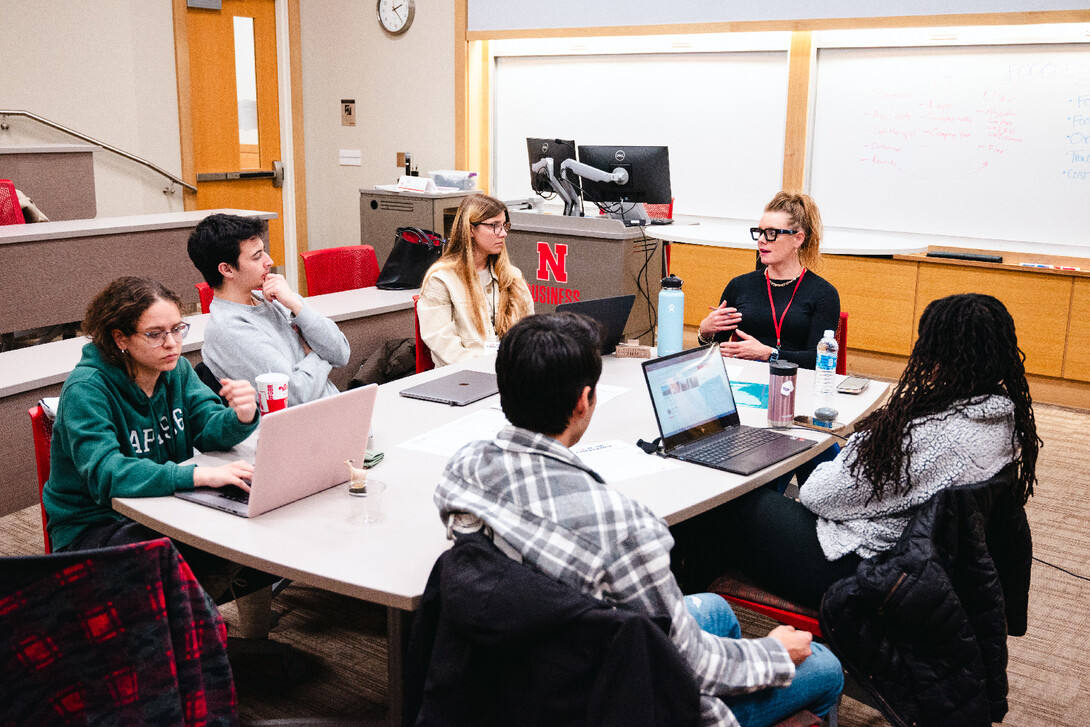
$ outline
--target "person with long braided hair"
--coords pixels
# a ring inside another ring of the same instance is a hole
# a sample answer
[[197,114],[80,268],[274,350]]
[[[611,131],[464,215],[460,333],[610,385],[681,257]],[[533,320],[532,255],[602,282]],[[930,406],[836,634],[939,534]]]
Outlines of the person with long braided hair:
[[901,377],[885,405],[862,420],[836,459],[819,465],[801,487],[799,502],[761,487],[723,508],[722,532],[729,543],[723,556],[771,592],[815,609],[831,583],[853,574],[862,560],[893,547],[918,507],[944,488],[984,481],[1014,462],[1016,495],[1024,505],[1033,492],[1040,444],[1024,367],[1025,356],[1018,346],[1013,319],[1000,300],[985,294],[959,294],[930,302],[920,320],[918,337]]
[[442,366],[482,354],[488,346],[495,347],[500,337],[521,318],[534,313],[534,304],[528,286],[519,269],[510,263],[505,243],[511,217],[503,202],[486,194],[475,194],[465,198],[457,210],[450,238],[441,258],[433,264],[426,274],[417,306],[420,335],[429,348],[435,365]]

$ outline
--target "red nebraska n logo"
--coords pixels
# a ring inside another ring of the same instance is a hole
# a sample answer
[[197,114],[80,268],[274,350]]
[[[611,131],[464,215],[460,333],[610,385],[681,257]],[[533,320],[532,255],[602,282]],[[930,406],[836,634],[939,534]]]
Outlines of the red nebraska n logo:
[[548,281],[551,273],[552,278],[558,283],[567,283],[566,258],[568,248],[567,244],[557,244],[555,255],[550,245],[543,241],[538,241],[537,246],[539,262],[536,275],[538,280]]

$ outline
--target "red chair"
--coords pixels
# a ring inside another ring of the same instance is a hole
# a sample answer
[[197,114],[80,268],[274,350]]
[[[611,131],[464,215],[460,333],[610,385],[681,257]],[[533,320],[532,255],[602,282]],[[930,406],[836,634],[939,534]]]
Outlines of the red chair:
[[420,373],[434,368],[434,362],[430,354],[430,350],[424,342],[420,334],[419,320],[416,309],[419,296],[413,296],[414,306],[415,342],[415,351],[416,373]]
[[763,615],[781,623],[810,632],[818,637],[822,636],[817,611],[792,602],[777,596],[759,587],[738,571],[728,570],[713,581],[707,591],[720,595],[732,604]]
[[24,224],[25,220],[19,203],[14,184],[11,180],[0,179],[0,225],[20,224]]
[[214,296],[214,290],[205,282],[199,282],[194,284],[199,294],[202,314],[208,314],[210,311],[210,305]]
[[[643,204],[644,208],[649,218],[656,219],[672,219],[672,212],[675,200],[672,198],[670,204]],[[666,274],[670,274],[671,243],[664,241],[663,246],[664,250]]]
[[841,311],[839,320],[835,335],[838,347],[838,357],[836,373],[840,375],[846,375],[847,371],[846,367],[847,349],[847,335],[848,321],[849,313]]
[[373,247],[368,245],[357,245],[308,251],[300,254],[304,264],[308,295],[317,295],[374,286],[379,276],[379,268]]
[[30,416],[38,475],[39,493],[45,551],[46,554],[52,553],[51,541],[47,529],[47,520],[46,511],[42,502],[42,492],[50,473],[50,457],[53,422],[51,418],[47,416],[41,405],[37,405],[27,410]]

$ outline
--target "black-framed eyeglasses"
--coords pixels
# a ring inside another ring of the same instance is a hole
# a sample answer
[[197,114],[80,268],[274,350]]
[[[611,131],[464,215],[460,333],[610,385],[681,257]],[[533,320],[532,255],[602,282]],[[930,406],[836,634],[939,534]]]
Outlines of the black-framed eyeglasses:
[[495,235],[499,235],[501,231],[510,231],[511,227],[511,222],[472,222],[471,226],[485,226],[491,228]]
[[143,332],[137,332],[146,338],[151,348],[158,348],[165,344],[167,335],[171,335],[177,343],[181,343],[187,335],[191,325],[187,323],[182,323],[168,330],[159,330]]
[[774,242],[780,234],[791,235],[795,234],[799,231],[795,230],[770,228],[751,227],[750,232],[753,240],[758,242],[763,234],[767,242]]

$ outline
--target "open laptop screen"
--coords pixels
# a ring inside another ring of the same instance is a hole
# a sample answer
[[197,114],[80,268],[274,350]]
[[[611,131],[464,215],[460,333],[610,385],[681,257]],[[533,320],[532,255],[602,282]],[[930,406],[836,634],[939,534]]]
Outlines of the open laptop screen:
[[699,438],[739,423],[736,405],[718,344],[710,347],[693,349],[643,363],[646,379],[661,433],[668,444]]

